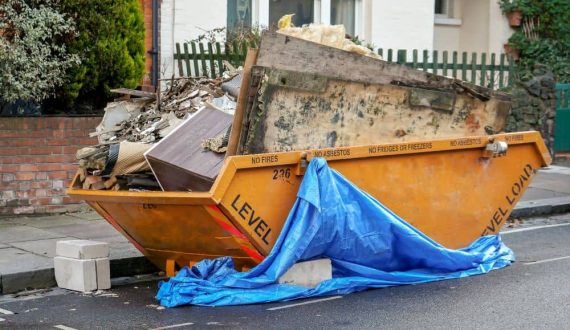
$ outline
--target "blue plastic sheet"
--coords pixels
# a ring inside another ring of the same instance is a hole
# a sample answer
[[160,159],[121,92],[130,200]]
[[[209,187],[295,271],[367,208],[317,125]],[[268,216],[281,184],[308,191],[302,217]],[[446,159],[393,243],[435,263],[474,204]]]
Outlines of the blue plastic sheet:
[[[345,294],[366,289],[408,284],[415,284],[482,274],[511,264],[514,260],[514,253],[503,244],[499,236],[483,236],[464,249],[456,250],[447,249],[423,234],[389,210],[371,196],[354,185],[336,171],[329,167],[323,158],[315,158],[310,162],[293,206],[276,243],[270,254],[257,266],[248,272],[238,272],[234,270],[232,258],[226,257],[202,261],[191,268],[185,267],[166,282],[161,283],[156,297],[163,306],[171,307],[189,304],[215,306],[248,304],[280,301],[319,296]],[[313,289],[286,284],[278,284],[276,280],[298,261],[314,259],[323,257],[330,257],[333,268],[333,279],[322,282]]]

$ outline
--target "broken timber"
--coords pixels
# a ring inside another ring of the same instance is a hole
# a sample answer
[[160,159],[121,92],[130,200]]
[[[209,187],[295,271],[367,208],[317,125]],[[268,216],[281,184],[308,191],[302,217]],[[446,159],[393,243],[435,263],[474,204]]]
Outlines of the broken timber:
[[495,134],[503,130],[510,107],[510,100],[506,95],[478,86],[334,48],[272,32],[264,32],[256,64],[253,68],[248,95],[253,96],[248,102],[241,128],[241,135],[238,153],[247,154],[333,147],[343,147],[368,144]]

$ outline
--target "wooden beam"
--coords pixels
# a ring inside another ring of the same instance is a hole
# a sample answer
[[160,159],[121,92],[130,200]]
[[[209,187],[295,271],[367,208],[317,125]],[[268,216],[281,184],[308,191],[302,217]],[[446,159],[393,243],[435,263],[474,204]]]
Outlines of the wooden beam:
[[242,123],[248,98],[248,93],[251,75],[251,70],[256,61],[258,54],[258,49],[249,48],[247,54],[243,71],[241,84],[231,131],[227,149],[226,156],[231,156],[236,154],[241,132]]

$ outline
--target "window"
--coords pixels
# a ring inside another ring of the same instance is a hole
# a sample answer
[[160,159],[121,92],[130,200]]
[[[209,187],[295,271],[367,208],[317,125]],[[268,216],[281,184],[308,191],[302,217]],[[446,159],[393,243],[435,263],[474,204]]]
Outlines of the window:
[[227,28],[228,34],[230,34],[241,29],[251,27],[252,19],[252,0],[228,0],[227,5],[228,10],[227,17]]
[[331,0],[331,7],[330,24],[334,25],[341,24],[345,25],[346,33],[354,37],[355,35],[355,18],[356,0]]
[[289,14],[296,14],[293,18],[293,24],[296,26],[301,26],[305,24],[309,24],[314,22],[314,0],[269,0],[269,26],[277,25],[278,20],[284,15]]
[[447,0],[435,0],[435,8],[434,13],[438,15],[443,15],[447,16],[448,15]]

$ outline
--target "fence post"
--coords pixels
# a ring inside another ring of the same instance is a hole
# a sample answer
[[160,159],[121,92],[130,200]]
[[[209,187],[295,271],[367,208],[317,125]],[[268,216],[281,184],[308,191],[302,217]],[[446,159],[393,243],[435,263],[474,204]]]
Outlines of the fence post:
[[491,89],[494,89],[495,85],[495,66],[496,58],[495,53],[491,53],[491,57],[490,62],[491,62],[490,73],[490,80],[489,84]]
[[183,76],[182,59],[181,61],[182,54],[180,50],[180,44],[178,43],[175,44],[176,52],[178,55],[177,64],[180,76]]
[[220,72],[220,77],[225,70],[224,69],[222,58],[221,46],[219,42],[216,42],[215,46],[218,65]]
[[438,52],[437,50],[433,50],[432,63],[431,61],[432,67],[432,73],[437,75],[438,69]]
[[445,76],[449,75],[448,74],[448,51],[443,51],[443,68],[442,74]]
[[428,51],[426,48],[423,52],[423,59],[422,68],[424,72],[427,72],[428,66],[427,68],[428,58]]
[[418,67],[418,50],[416,49],[413,50],[413,55],[412,55],[413,57],[412,68],[417,69]]
[[486,53],[482,53],[481,56],[481,62],[480,73],[481,75],[480,80],[480,84],[481,86],[485,86],[486,80]]
[[457,64],[458,56],[458,52],[456,51],[454,51],[452,55],[452,75],[454,79],[457,79],[457,68],[458,68]]
[[200,76],[199,68],[198,64],[198,60],[195,41],[191,43],[192,57],[193,63],[195,76]]
[[477,55],[474,51],[472,54],[471,67],[471,82],[472,84],[476,84],[476,69]]
[[508,80],[508,85],[511,86],[513,85],[514,81],[514,61],[512,57],[513,56],[508,56],[508,67],[509,71]]
[[190,57],[189,55],[188,44],[186,43],[184,43],[184,60],[186,68],[187,74],[189,76],[191,76]]

